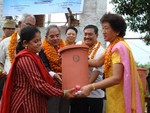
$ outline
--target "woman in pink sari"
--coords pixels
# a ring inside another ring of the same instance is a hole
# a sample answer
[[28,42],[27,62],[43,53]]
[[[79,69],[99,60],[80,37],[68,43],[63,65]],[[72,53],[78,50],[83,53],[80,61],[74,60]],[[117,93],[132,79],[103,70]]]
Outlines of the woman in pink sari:
[[124,40],[123,35],[124,37],[126,29],[126,25],[125,21],[120,15],[108,13],[108,14],[103,15],[103,16],[100,21],[101,21],[104,38],[105,41],[110,42],[109,46],[106,49],[100,57],[96,60],[89,60],[89,65],[93,67],[97,67],[103,65],[104,65],[104,70],[105,78],[104,80],[97,83],[90,84],[81,88],[82,92],[80,96],[86,96],[93,90],[106,88],[106,113],[144,113],[144,94],[141,81],[140,79],[137,71],[135,62],[131,51],[128,45]]

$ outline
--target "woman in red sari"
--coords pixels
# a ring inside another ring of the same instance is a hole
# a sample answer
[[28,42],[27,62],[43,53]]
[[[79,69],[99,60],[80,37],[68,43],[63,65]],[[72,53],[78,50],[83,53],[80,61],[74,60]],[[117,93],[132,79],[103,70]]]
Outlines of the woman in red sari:
[[16,51],[19,52],[15,58],[13,62],[13,64],[7,78],[2,97],[2,100],[0,113],[47,113],[47,97],[50,96],[63,96],[63,95],[68,98],[70,97],[70,98],[74,96],[73,93],[74,89],[66,90],[64,95],[64,91],[61,90],[54,87],[53,86],[53,81],[51,77],[42,62],[40,58],[36,53],[38,53],[41,49],[41,43],[42,45],[40,31],[35,27],[33,27],[29,26],[22,29],[20,35],[20,40],[18,44],[17,49]]

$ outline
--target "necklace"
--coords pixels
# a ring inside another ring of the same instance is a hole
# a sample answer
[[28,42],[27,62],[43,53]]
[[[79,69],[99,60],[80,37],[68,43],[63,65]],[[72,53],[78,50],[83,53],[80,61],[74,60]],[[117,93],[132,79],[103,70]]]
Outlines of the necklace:
[[105,78],[108,78],[109,76],[108,72],[109,74],[109,70],[112,64],[112,58],[111,60],[112,54],[112,52],[111,51],[115,44],[119,42],[119,41],[123,41],[124,39],[120,37],[118,38],[117,38],[111,43],[109,45],[106,49],[105,57],[104,64],[104,70]]

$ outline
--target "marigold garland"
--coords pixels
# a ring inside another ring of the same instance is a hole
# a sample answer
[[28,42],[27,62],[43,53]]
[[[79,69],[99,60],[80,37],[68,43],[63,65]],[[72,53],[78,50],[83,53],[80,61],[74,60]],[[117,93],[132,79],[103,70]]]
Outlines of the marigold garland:
[[14,58],[15,58],[16,52],[16,47],[18,42],[17,39],[17,32],[16,32],[12,34],[9,45],[8,46],[8,52],[10,59],[11,64],[12,63]]
[[109,45],[106,49],[105,57],[104,64],[104,72],[105,78],[108,78],[109,76],[108,72],[109,74],[109,70],[112,64],[112,57],[111,59],[112,55],[112,52],[111,51],[115,44],[119,42],[119,41],[123,41],[124,39],[120,37],[117,38],[111,43]]
[[6,37],[7,36],[2,36],[1,40],[5,39]]
[[74,44],[69,44],[69,43],[66,39],[64,42],[64,46],[76,44],[76,42],[72,43]]
[[[90,59],[93,59],[95,55],[101,44],[100,42],[96,41],[90,48],[89,46],[88,56],[90,56]],[[85,45],[83,41],[82,44],[83,45]]]
[[64,43],[62,39],[60,37],[59,48],[60,48],[64,47]]
[[[48,60],[50,65],[50,69],[55,72],[61,72],[62,71],[61,62],[60,58],[57,51],[54,47],[55,46],[53,46],[49,43],[46,41],[46,37],[43,43],[42,47],[46,56]],[[65,47],[64,46],[63,41],[60,39],[59,48]]]

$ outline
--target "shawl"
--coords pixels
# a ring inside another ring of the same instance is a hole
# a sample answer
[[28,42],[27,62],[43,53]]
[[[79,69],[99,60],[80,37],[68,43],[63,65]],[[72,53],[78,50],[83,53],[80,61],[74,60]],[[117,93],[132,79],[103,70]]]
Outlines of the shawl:
[[15,77],[14,71],[16,67],[15,66],[15,65],[19,58],[26,56],[31,58],[36,64],[40,72],[42,77],[43,77],[45,81],[52,85],[53,82],[51,77],[45,67],[42,61],[39,56],[32,52],[28,50],[24,49],[25,50],[20,51],[17,55],[14,60],[11,68],[7,76],[6,82],[4,87],[2,97],[0,109],[0,113],[9,113],[10,110],[11,96],[13,90],[14,80],[14,75]]
[[122,63],[124,67],[123,85],[124,97],[125,107],[126,113],[144,113],[144,89],[143,91],[142,83],[140,79],[139,75],[137,71],[136,65],[132,54],[130,49],[128,45],[125,41],[121,41],[119,42],[113,47],[112,52],[115,52],[113,51],[118,50],[119,54],[120,54]]

